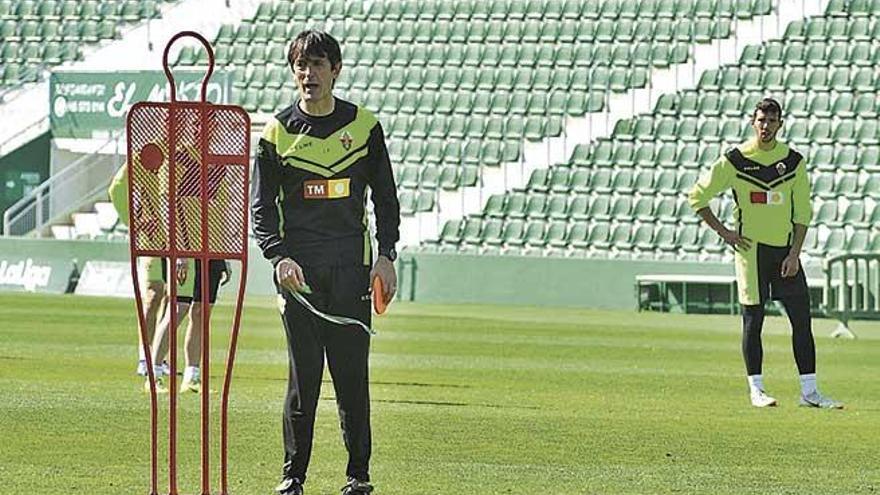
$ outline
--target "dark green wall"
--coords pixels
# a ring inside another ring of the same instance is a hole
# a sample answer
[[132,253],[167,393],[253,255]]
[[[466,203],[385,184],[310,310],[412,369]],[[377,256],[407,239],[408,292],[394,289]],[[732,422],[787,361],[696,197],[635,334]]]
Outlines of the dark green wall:
[[33,140],[6,155],[0,157],[0,195],[0,230],[2,230],[2,212],[22,197],[24,193],[47,179],[49,175],[50,151],[51,134],[47,131]]

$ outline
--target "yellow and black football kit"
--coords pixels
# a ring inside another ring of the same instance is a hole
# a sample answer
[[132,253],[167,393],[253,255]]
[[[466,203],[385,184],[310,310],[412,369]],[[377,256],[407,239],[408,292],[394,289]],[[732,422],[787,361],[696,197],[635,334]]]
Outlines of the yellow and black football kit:
[[[735,202],[733,217],[737,232],[753,241],[752,248],[744,252],[740,250],[735,253],[739,300],[744,305],[762,304],[770,295],[769,289],[772,284],[774,297],[792,290],[807,290],[803,270],[794,278],[781,279],[777,268],[787,253],[792,240],[793,224],[809,225],[812,215],[810,199],[810,187],[805,160],[802,155],[785,144],[777,142],[774,148],[768,151],[760,150],[754,140],[729,150],[713,164],[710,173],[703,176],[690,192],[689,200],[692,208],[697,211],[708,206],[711,199],[731,188]],[[766,258],[774,258],[774,262],[767,262]]]
[[[392,250],[399,237],[399,205],[392,171],[381,126],[371,113],[348,102],[336,98],[334,111],[326,116],[310,116],[301,111],[297,102],[275,116],[266,128],[260,141],[252,183],[253,229],[264,256],[275,265],[286,256],[300,264],[311,293],[303,295],[318,311],[353,318],[370,325],[370,274],[372,259],[366,207],[367,191],[369,187],[376,217],[378,252],[393,258]],[[371,450],[368,371],[369,335],[358,327],[337,325],[320,320],[279,287],[279,302],[287,340],[291,371],[284,405],[283,428],[285,452],[282,476],[305,481],[312,447],[313,429],[325,358],[333,379],[348,456],[347,476],[368,482]]]
[[802,155],[783,143],[777,142],[771,150],[761,150],[754,140],[727,151],[712,167],[710,173],[702,177],[690,193],[689,200],[693,210],[698,211],[708,206],[710,200],[728,189],[732,190],[735,203],[733,215],[737,232],[752,241],[750,249],[735,251],[735,266],[739,300],[742,306],[743,331],[742,350],[748,376],[761,375],[763,356],[761,334],[764,318],[764,304],[770,297],[781,301],[791,324],[793,350],[800,375],[815,373],[815,347],[812,335],[809,292],[804,271],[801,266],[793,277],[781,277],[781,264],[790,252],[794,224],[808,226],[811,219],[810,186],[805,160]]
[[276,264],[281,257],[290,256],[301,265],[358,264],[369,265],[371,248],[366,213],[366,192],[369,185],[375,210],[379,254],[390,251],[399,238],[399,208],[393,176],[382,129],[373,114],[346,101],[336,99],[335,109],[330,115],[317,117],[304,114],[295,104],[282,111],[267,125],[259,142],[252,187],[252,205],[254,233],[265,256]]

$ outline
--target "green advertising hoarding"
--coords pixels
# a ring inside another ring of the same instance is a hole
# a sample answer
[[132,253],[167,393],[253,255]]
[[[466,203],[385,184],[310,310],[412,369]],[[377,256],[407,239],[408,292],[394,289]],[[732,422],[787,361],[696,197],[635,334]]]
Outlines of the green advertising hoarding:
[[[74,72],[58,71],[51,74],[50,81],[50,125],[53,138],[103,138],[124,129],[126,112],[135,103],[141,101],[170,101],[170,87],[163,71]],[[177,100],[195,101],[199,99],[204,71],[174,71]],[[208,85],[207,100],[219,104],[230,103],[231,79],[228,73],[215,71]]]

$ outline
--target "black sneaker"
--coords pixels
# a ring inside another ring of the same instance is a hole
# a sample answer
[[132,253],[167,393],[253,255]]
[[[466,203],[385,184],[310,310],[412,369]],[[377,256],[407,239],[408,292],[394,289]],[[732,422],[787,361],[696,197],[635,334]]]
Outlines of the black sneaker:
[[368,482],[360,481],[354,478],[349,478],[347,483],[342,489],[342,495],[366,495],[370,494],[373,490],[373,486]]
[[303,489],[302,482],[298,478],[284,477],[279,485],[275,489],[278,495],[303,495]]

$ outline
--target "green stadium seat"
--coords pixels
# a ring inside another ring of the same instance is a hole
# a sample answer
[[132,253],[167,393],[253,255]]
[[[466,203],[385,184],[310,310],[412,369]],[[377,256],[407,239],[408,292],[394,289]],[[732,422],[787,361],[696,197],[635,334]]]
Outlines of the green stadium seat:
[[655,122],[654,131],[655,138],[662,141],[672,142],[677,141],[678,137],[676,133],[677,122],[676,119],[670,118],[662,118]]
[[[576,221],[588,220],[592,217],[590,196],[579,194],[572,199],[568,206],[567,212],[568,216]],[[605,202],[605,212],[607,213],[608,204]]]
[[37,64],[42,62],[42,54],[41,56],[42,48],[41,43],[37,42],[24,42],[22,45],[19,55],[20,60],[32,64]]
[[[610,236],[608,244],[615,249],[623,251],[630,251],[633,247],[633,234],[634,224],[627,222],[615,225]],[[603,243],[595,243],[596,247],[603,249],[607,249]]]
[[797,144],[804,144],[809,143],[808,130],[807,124],[800,120],[783,128],[784,130],[785,137],[790,141]]
[[412,165],[406,165],[402,167],[401,172],[398,178],[398,183],[401,188],[410,189],[414,189],[418,188],[420,167]]
[[401,191],[398,196],[401,214],[406,215],[413,215],[416,211],[416,194],[411,191]]
[[482,242],[481,233],[483,229],[483,220],[479,217],[473,216],[466,219],[461,231],[461,239],[465,242],[472,245],[477,245]]
[[553,192],[562,193],[570,191],[570,182],[572,171],[563,167],[554,167],[550,173],[546,187]]
[[656,217],[654,215],[654,200],[653,196],[642,196],[637,199],[632,208],[632,216],[638,220],[644,222],[648,222],[652,223],[656,221]]
[[695,253],[700,251],[700,229],[697,225],[689,224],[679,228],[676,234],[676,240],[680,251],[687,253]]
[[[438,165],[444,162],[444,142],[439,139],[432,139],[426,141],[424,148],[424,155],[423,159],[427,163]],[[453,176],[457,178],[457,173]]]
[[596,220],[605,221],[610,221],[610,211],[611,205],[610,196],[606,194],[601,194],[597,196],[594,196],[589,205],[588,217]]
[[483,229],[481,233],[481,242],[487,244],[494,246],[498,246],[504,243],[503,232],[504,224],[502,220],[498,219],[486,219],[484,223]]
[[805,65],[811,67],[821,67],[829,65],[829,58],[826,54],[827,46],[824,42],[812,42],[806,45],[806,50],[802,57],[801,64],[799,65]]
[[866,230],[856,230],[852,235],[847,243],[845,248],[847,252],[867,252],[871,243],[870,232]]
[[846,172],[836,178],[834,190],[837,195],[852,199],[861,197],[862,195],[859,188],[858,179],[858,173]]
[[677,144],[668,142],[655,146],[655,151],[654,162],[660,166],[666,168],[678,166],[676,155],[677,155]]
[[817,225],[830,225],[835,223],[838,213],[838,205],[835,198],[833,196],[830,198],[825,198],[826,200],[819,205],[819,208],[813,219],[813,223]]
[[679,194],[680,190],[676,188],[677,180],[677,176],[675,171],[671,170],[663,170],[655,176],[655,189],[661,194],[670,196]]
[[[864,120],[859,122],[855,137],[853,141],[863,146],[874,145],[880,144],[880,128],[876,120]],[[852,120],[843,122],[853,122]]]
[[641,142],[635,150],[633,160],[636,166],[643,167],[649,167],[653,168],[655,164],[654,157],[655,149],[653,143],[649,142]]
[[526,190],[534,192],[547,192],[549,188],[548,182],[550,171],[542,168],[533,170],[526,186]]
[[822,199],[832,199],[836,198],[837,194],[834,188],[834,180],[833,175],[825,173],[826,174],[820,174],[813,179],[812,189],[811,192],[815,196]]
[[609,223],[594,223],[590,231],[588,242],[591,248],[599,250],[606,250],[610,249],[612,245],[611,240],[611,228]]
[[455,219],[451,220],[447,220],[442,227],[438,241],[443,244],[454,245],[458,245],[461,240],[461,235],[462,227],[465,221],[460,219]]
[[631,244],[638,252],[651,252],[655,250],[654,237],[654,226],[651,224],[643,224],[638,226],[632,235]]
[[864,201],[858,201],[851,201],[841,215],[838,221],[841,225],[850,225],[848,226],[864,225],[866,213]]
[[546,245],[545,230],[545,221],[534,221],[528,223],[525,228],[525,232],[520,240],[528,246],[534,248],[540,248]]
[[562,4],[561,9],[563,19],[580,19],[585,16],[584,12],[587,2],[583,2],[579,0],[549,0],[552,2]]
[[621,192],[628,195],[619,196],[613,201],[610,212],[611,217],[619,221],[624,221],[632,217],[633,205],[633,200],[632,196],[629,196],[630,193],[625,191],[615,190],[615,192]]
[[822,251],[826,254],[834,254],[844,252],[846,248],[846,232],[842,229],[833,229],[825,241],[824,246]]
[[834,165],[835,157],[835,151],[833,146],[825,145],[819,145],[811,148],[808,161],[810,166],[820,171],[828,171],[832,172],[837,169]]
[[879,223],[880,223],[880,207],[876,205],[866,212],[865,220],[863,224],[855,227],[862,228],[871,228]]
[[[590,243],[591,230],[588,223],[584,222],[576,222],[571,225],[565,240],[569,246],[578,249],[585,249],[589,247]],[[606,232],[606,238],[607,236],[607,230]]]
[[479,168],[475,166],[466,165],[461,168],[461,173],[459,177],[459,186],[464,187],[472,187],[476,186],[479,179]]
[[459,174],[459,168],[455,166],[443,166],[440,174],[439,183],[440,188],[444,190],[455,190],[458,188]]
[[[566,247],[568,243],[567,234],[567,223],[563,221],[551,221],[547,227],[545,239],[546,244],[553,247],[562,248]],[[584,227],[584,231],[586,234],[586,224],[582,224]]]
[[862,146],[860,149],[857,162],[860,169],[869,172],[875,172],[880,171],[880,149],[876,144],[868,146]]
[[672,197],[660,197],[657,202],[654,208],[654,215],[661,223],[674,224],[678,223],[679,218],[677,214],[677,207],[676,198]]
[[721,149],[720,145],[710,143],[703,146],[698,161],[701,166],[708,166],[715,162],[721,154]]
[[530,219],[545,219],[547,215],[548,195],[539,193],[537,194],[529,194],[525,208],[525,216]]
[[58,64],[62,62],[61,51],[60,43],[52,41],[54,42],[48,42],[44,44],[44,48],[42,54],[43,62],[50,65]]
[[569,216],[567,196],[561,195],[550,195],[546,212],[548,217],[552,219],[567,219]]
[[681,118],[678,122],[675,132],[677,136],[677,141],[691,142],[695,141],[699,138],[698,133],[698,128],[699,124],[697,118]]
[[[426,164],[422,166],[418,187],[422,190],[435,190],[439,187],[440,177],[440,167],[435,165],[428,165]],[[433,205],[433,201],[432,199],[431,205]]]

